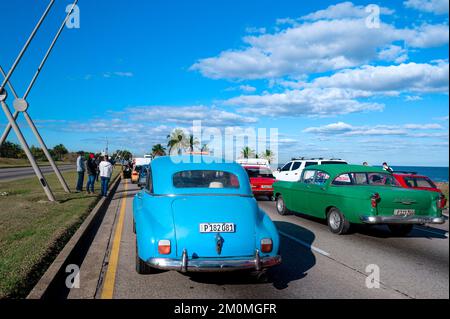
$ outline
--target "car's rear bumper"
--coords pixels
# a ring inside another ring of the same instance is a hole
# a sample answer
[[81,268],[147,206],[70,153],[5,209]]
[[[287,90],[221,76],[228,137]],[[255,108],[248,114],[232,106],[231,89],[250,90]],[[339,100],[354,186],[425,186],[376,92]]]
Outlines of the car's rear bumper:
[[259,251],[257,250],[254,257],[241,259],[189,259],[188,256],[187,251],[185,250],[181,259],[157,258],[152,258],[147,260],[147,264],[151,267],[164,270],[171,270],[183,272],[221,272],[241,270],[254,270],[259,271],[263,269],[275,266],[281,263],[281,257],[280,255],[265,257],[261,257]]
[[360,216],[361,222],[367,224],[441,224],[445,223],[444,217],[440,217],[418,216]]

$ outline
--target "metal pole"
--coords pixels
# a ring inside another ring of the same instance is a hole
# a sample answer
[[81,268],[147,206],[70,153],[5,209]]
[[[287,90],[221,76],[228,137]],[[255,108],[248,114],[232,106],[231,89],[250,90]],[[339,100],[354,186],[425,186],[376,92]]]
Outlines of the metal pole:
[[3,82],[0,86],[0,92],[4,88],[6,84],[9,80],[18,64],[23,56],[28,47],[47,15],[53,5],[55,0],[51,0],[45,11],[35,27],[24,46],[19,54],[5,78]]
[[[31,81],[23,97],[24,100],[26,100],[31,90],[34,85],[36,80],[47,60],[49,56],[61,34],[67,21],[72,13],[74,8],[78,2],[78,0],[75,0],[72,6],[70,11],[69,11],[60,27],[51,44],[40,64]],[[0,141],[0,145],[5,142],[9,134],[12,126],[8,123],[1,137]],[[18,111],[14,113],[14,118],[17,119],[18,115]],[[13,89],[10,84],[11,91],[16,95]],[[8,75],[4,75],[6,80],[7,76]],[[2,73],[4,73],[3,71],[2,69]]]
[[37,164],[21,131],[14,119],[11,113],[9,108],[4,101],[1,101],[1,105],[5,114],[7,117],[21,144],[23,149],[29,160],[31,165],[43,188],[47,196],[49,201],[54,202],[55,200],[54,196],[42,172]]
[[[50,164],[58,178],[65,192],[70,193],[70,190],[65,180],[53,159],[46,145],[38,131],[34,123],[26,110],[23,113],[27,122],[38,141],[40,145]],[[15,98],[15,99],[19,99],[16,92],[10,81],[8,81],[8,85],[12,92]],[[19,112],[17,110],[12,117],[16,120],[17,118],[16,113],[18,116]],[[4,71],[0,65],[0,72],[5,76]],[[8,125],[11,127],[11,124]]]

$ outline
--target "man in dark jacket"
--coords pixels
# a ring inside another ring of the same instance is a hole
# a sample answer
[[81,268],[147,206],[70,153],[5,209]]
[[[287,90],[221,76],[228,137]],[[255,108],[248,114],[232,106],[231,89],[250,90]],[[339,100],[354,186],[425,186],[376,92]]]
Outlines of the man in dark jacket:
[[88,181],[86,187],[88,194],[94,193],[94,186],[97,174],[97,170],[98,168],[96,163],[94,154],[90,154],[89,157],[89,161],[88,159],[87,165]]

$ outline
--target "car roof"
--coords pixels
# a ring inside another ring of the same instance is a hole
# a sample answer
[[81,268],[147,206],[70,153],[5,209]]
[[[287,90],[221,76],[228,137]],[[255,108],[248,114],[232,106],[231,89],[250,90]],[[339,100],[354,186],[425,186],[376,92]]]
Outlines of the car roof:
[[[240,186],[238,189],[208,189],[208,193],[232,193],[244,195],[252,195],[247,173],[243,167],[235,162],[209,156],[201,155],[178,155],[176,156],[166,156],[158,157],[151,162],[152,176],[154,190],[156,194],[165,194],[169,193],[174,194],[186,193],[187,189],[181,189],[173,187],[173,175],[179,172],[193,170],[214,170],[228,172],[237,176]],[[205,193],[205,189],[200,188],[198,189],[189,189],[188,193]]]
[[371,172],[372,173],[388,173],[381,168],[376,167],[359,165],[341,164],[325,164],[323,165],[315,165],[309,166],[304,170],[320,170],[335,176],[346,173]]
[[396,175],[404,177],[409,177],[424,178],[428,178],[427,176],[414,173],[410,172],[412,173],[402,172],[398,172],[394,171],[393,174]]

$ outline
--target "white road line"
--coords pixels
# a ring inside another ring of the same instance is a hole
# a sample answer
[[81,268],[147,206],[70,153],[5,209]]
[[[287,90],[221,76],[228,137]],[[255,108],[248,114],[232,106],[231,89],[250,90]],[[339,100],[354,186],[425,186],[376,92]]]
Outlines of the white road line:
[[287,234],[283,232],[279,232],[279,234],[292,240],[318,253],[327,257],[331,256],[330,255],[329,253],[321,249],[307,243],[297,238]]

